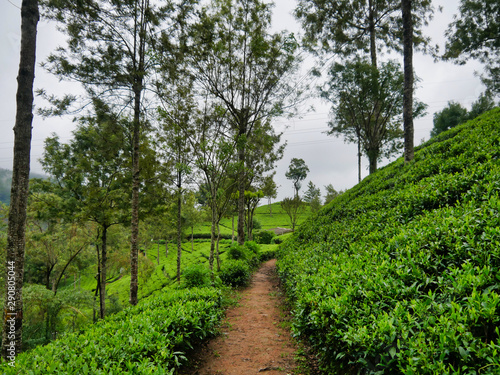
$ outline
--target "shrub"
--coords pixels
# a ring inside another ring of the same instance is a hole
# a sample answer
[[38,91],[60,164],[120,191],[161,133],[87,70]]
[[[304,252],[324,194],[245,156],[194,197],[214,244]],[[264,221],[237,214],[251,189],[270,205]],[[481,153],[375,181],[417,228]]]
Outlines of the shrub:
[[275,236],[277,237],[272,238],[271,244],[281,244],[283,242],[283,238],[279,236]]
[[276,236],[274,232],[266,230],[261,230],[263,231],[256,232],[254,236],[255,237],[255,241],[259,244],[271,244],[274,237]]
[[248,260],[249,256],[247,249],[243,246],[239,245],[235,243],[227,250],[227,258],[233,260]]
[[224,262],[219,273],[219,277],[224,284],[233,287],[239,287],[248,285],[251,277],[251,271],[249,266],[247,262],[243,260],[229,260]]
[[254,254],[258,254],[260,250],[260,246],[255,242],[253,241],[246,241],[244,245],[248,250]]
[[204,265],[200,264],[194,264],[190,265],[183,270],[183,286],[187,288],[199,287],[208,286],[210,281],[210,271]]

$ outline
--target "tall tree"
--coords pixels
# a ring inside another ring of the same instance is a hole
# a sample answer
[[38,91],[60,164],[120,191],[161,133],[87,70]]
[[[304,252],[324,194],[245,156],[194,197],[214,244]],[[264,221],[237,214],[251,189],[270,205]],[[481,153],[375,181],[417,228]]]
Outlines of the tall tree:
[[54,181],[41,181],[40,191],[50,193],[60,198],[55,200],[52,206],[57,207],[61,215],[81,220],[94,222],[97,226],[96,241],[97,266],[100,315],[101,320],[105,315],[106,284],[108,249],[107,233],[110,227],[124,222],[127,206],[122,203],[126,201],[127,193],[125,187],[127,183],[127,171],[129,164],[129,152],[127,152],[127,127],[131,124],[126,120],[119,120],[116,115],[108,112],[106,106],[100,107],[96,106],[98,114],[94,117],[83,117],[77,129],[74,133],[74,139],[67,144],[61,144],[57,136],[48,138],[45,143],[45,150],[41,162],[45,171],[51,175]]
[[[88,0],[78,2],[63,2],[56,0],[46,0],[47,16],[61,23],[63,30],[69,38],[67,48],[61,48],[49,57],[46,67],[58,76],[82,83],[91,97],[97,96],[128,110],[133,118],[131,153],[132,158],[131,211],[131,271],[130,302],[133,306],[137,303],[138,281],[139,206],[140,172],[139,166],[141,133],[144,129],[146,115],[142,104],[153,68],[158,61],[157,54],[172,56],[177,55],[177,45],[172,41],[180,39],[179,33],[191,7],[191,1],[172,1],[162,7],[147,0],[116,1]],[[53,100],[63,111],[74,100],[74,96],[68,96],[62,100]]]
[[500,3],[496,0],[460,0],[459,14],[449,26],[446,32],[447,40],[445,48],[445,52],[442,57],[446,60],[452,60],[459,64],[464,64],[470,59],[476,59],[485,65],[487,76],[482,77],[483,83],[496,95],[500,95]]
[[404,159],[406,163],[414,159],[414,136],[413,113],[413,92],[414,88],[413,57],[413,37],[414,29],[413,25],[412,6],[415,0],[401,0],[403,35],[403,47],[404,69],[404,84],[403,107],[404,142]]
[[18,76],[18,86],[16,98],[16,117],[14,129],[14,145],[13,166],[7,242],[5,297],[3,317],[2,350],[2,357],[13,363],[17,354],[22,350],[22,330],[23,308],[22,291],[24,271],[25,236],[29,180],[33,111],[33,87],[35,68],[35,61],[37,26],[39,18],[38,0],[23,0],[21,7],[21,37],[20,60]]
[[238,243],[243,244],[245,235],[244,231],[245,209],[244,193],[246,188],[245,157],[249,138],[254,130],[256,124],[284,114],[302,91],[292,79],[298,65],[297,44],[292,35],[283,33],[270,34],[271,18],[271,6],[259,0],[244,0],[235,2],[231,0],[213,0],[208,7],[201,9],[200,20],[193,28],[192,68],[194,76],[199,84],[214,97],[221,101],[228,111],[232,125],[237,137],[239,169],[238,186],[239,195],[238,202]]
[[321,194],[320,189],[316,187],[312,181],[309,181],[307,190],[304,194],[304,202],[308,203],[310,207],[312,212],[315,212],[319,210],[321,206]]
[[[401,9],[408,0],[404,0],[400,3],[387,0],[299,0],[298,6],[295,11],[295,15],[302,23],[305,33],[304,42],[309,49],[323,55],[335,54],[346,57],[369,53],[371,66],[378,67],[378,53],[384,50],[402,52],[409,58],[407,46],[402,42],[410,34],[412,38],[410,42],[411,46],[415,45],[425,50],[429,44],[429,38],[423,36],[421,29],[433,15],[433,9],[430,0],[413,0],[411,12],[412,16],[410,23],[412,28],[409,34],[404,30],[408,30],[408,17],[402,17]],[[407,71],[409,60],[405,57],[405,71],[408,87],[405,91],[405,151],[405,157],[413,157],[413,134],[412,109],[413,101],[412,97],[413,89],[413,71]],[[359,141],[358,143],[358,161],[359,159]]]
[[299,191],[301,187],[301,183],[307,176],[309,169],[304,160],[300,158],[292,158],[288,169],[285,174],[286,178],[293,181],[293,185],[295,192],[294,197],[299,197]]

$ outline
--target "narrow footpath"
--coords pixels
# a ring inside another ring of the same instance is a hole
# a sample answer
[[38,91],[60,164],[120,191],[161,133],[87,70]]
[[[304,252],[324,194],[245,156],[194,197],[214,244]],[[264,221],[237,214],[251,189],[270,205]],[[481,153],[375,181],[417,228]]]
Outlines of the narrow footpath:
[[277,375],[298,374],[295,370],[297,366],[294,359],[296,348],[288,330],[283,327],[283,313],[280,307],[282,301],[279,294],[278,281],[275,270],[276,260],[270,260],[263,264],[253,276],[249,287],[241,291],[241,297],[237,306],[230,308],[227,312],[221,335],[211,341],[196,354],[194,366],[184,375],[250,375],[254,374]]

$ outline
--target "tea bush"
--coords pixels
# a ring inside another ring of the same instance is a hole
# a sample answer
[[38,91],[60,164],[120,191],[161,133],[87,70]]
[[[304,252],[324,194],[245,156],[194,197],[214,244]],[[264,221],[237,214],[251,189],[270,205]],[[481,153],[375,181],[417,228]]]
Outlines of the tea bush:
[[215,333],[224,311],[221,292],[213,287],[175,291],[171,289],[161,297],[151,298],[95,324],[82,334],[70,334],[45,346],[40,346],[31,351],[20,354],[16,359],[14,369],[5,363],[0,366],[0,373],[32,375],[53,374],[105,375],[122,374],[172,374],[185,361],[184,352],[196,343]]
[[248,285],[251,277],[251,270],[249,265],[246,261],[242,260],[228,260],[223,263],[220,271],[219,276],[222,282],[226,285],[233,287],[239,287]]
[[322,370],[328,374],[500,374],[500,110],[496,109],[472,121],[443,133],[416,149],[414,161],[406,164],[400,159],[369,176],[356,186],[337,198],[299,228],[292,238],[281,245],[278,263],[279,273],[293,306],[293,330],[296,335],[306,339],[316,349]]
[[193,264],[186,267],[183,272],[183,287],[188,288],[201,287],[208,286],[210,282],[210,270],[205,266],[201,264]]

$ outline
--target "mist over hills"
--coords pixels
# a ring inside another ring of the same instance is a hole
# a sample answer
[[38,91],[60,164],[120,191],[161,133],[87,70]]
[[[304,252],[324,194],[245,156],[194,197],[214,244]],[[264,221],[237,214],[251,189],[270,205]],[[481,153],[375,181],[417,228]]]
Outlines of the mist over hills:
[[[11,203],[10,202],[10,195],[12,175],[12,171],[10,170],[0,168],[0,202],[7,204]],[[30,178],[46,178],[46,176],[40,174],[34,173],[30,173]]]

